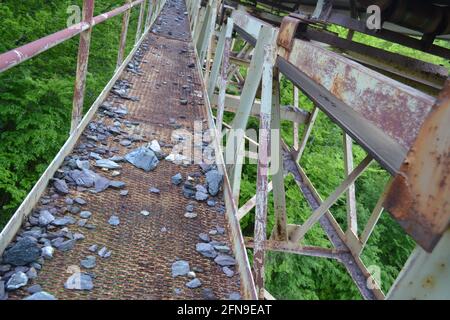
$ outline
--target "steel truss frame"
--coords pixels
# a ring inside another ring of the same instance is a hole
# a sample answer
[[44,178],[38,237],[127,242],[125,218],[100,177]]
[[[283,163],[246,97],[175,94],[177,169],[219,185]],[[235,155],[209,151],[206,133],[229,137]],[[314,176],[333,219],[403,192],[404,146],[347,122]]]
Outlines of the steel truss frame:
[[[255,207],[255,237],[244,239],[248,248],[253,248],[253,275],[259,299],[273,299],[272,295],[264,289],[264,266],[265,254],[268,250],[335,259],[344,265],[365,299],[404,298],[450,298],[448,288],[450,277],[449,231],[450,209],[445,199],[450,197],[450,175],[449,169],[450,130],[444,124],[450,117],[450,84],[446,83],[439,99],[397,82],[312,42],[295,38],[298,22],[285,18],[279,28],[256,18],[242,10],[234,10],[221,26],[214,24],[215,16],[207,16],[220,12],[221,0],[209,0],[206,7],[200,7],[200,0],[187,0],[193,35],[203,69],[209,99],[217,110],[216,126],[219,137],[223,127],[243,132],[251,115],[260,117],[260,127],[258,143],[240,133],[237,143],[228,142],[223,151],[232,164],[227,166],[231,192],[233,204],[238,204],[245,140],[258,146],[257,193],[235,212],[239,221]],[[386,297],[360,257],[385,207],[419,244]],[[343,129],[343,146],[345,165],[345,178],[332,194],[323,200],[299,163],[319,111],[322,111]],[[374,160],[393,175],[382,193],[367,223],[359,233],[354,183]],[[313,210],[309,218],[301,225],[287,224],[284,178],[289,175],[293,176],[301,192]],[[231,74],[236,74],[237,67],[231,65],[234,56],[250,61],[240,97],[225,95]],[[306,246],[301,243],[306,233],[319,222],[333,245],[332,249]],[[280,105],[279,88],[279,75],[284,76],[294,84],[294,111],[290,113]],[[291,149],[281,138],[270,138],[270,130],[279,128],[281,119],[294,121],[294,145]],[[336,200],[345,195],[347,200],[347,230],[343,230],[329,210]],[[274,193],[275,220],[272,234],[266,238],[268,192]],[[316,104],[312,112],[299,112],[299,91],[305,94]],[[354,168],[352,150],[353,141],[367,152],[366,158]],[[242,52],[232,53],[232,30],[247,42]],[[235,118],[230,125],[223,123],[223,111],[235,112]],[[275,164],[281,168],[273,174],[269,182],[269,167]],[[424,165],[426,156],[433,155],[433,166]],[[441,282],[437,285],[419,285],[425,281],[434,283],[438,278]],[[302,137],[297,136],[300,124],[305,126]],[[427,199],[433,199],[433,210],[427,208]],[[442,177],[439,184],[436,173]],[[386,121],[386,112],[391,120]]]

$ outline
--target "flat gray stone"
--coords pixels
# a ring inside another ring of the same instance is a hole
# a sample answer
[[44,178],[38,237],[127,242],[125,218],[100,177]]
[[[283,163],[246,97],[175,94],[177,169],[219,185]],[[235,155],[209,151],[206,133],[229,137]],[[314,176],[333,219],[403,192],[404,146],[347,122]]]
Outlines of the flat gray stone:
[[38,221],[40,226],[46,226],[51,223],[51,222],[55,220],[55,217],[47,210],[44,210],[40,211],[40,212]]
[[200,233],[199,236],[200,239],[204,242],[209,243],[211,240],[208,234],[204,233]]
[[86,291],[92,290],[94,286],[92,280],[91,276],[87,274],[78,272],[70,276],[67,280],[64,286],[66,289],[73,290],[88,290]]
[[213,246],[208,243],[197,243],[196,246],[196,251],[208,258],[215,258],[218,254],[215,250]]
[[177,173],[177,174],[171,177],[171,180],[172,184],[177,185],[179,185],[183,180],[181,173]]
[[91,255],[89,256],[88,256],[84,259],[80,261],[80,265],[85,268],[87,269],[91,269],[95,267],[96,265],[96,257]]
[[129,192],[129,190],[121,190],[119,194],[121,195],[119,196],[127,196]]
[[52,225],[59,226],[65,226],[69,224],[74,224],[76,221],[73,217],[69,216],[65,216],[61,218],[57,218],[51,222]]
[[236,264],[236,260],[232,257],[228,255],[223,254],[219,254],[214,260],[215,262],[221,266],[232,266]]
[[143,147],[141,147],[132,151],[125,156],[126,160],[138,168],[142,169],[147,172],[155,169],[159,162],[155,153],[151,149]]
[[229,267],[226,266],[222,268],[222,270],[226,276],[231,278],[232,277],[234,276],[234,271],[229,268]]
[[37,292],[23,299],[24,300],[57,300],[54,296],[46,292],[42,291],[38,292]]
[[31,286],[26,289],[28,293],[32,294],[43,291],[41,285],[37,284]]
[[241,295],[237,292],[232,292],[231,294],[230,292],[229,299],[230,300],[241,300]]
[[59,245],[58,244],[57,249],[63,252],[65,252],[73,249],[75,245],[76,241],[76,240],[71,239],[63,242]]
[[116,226],[120,224],[120,220],[119,217],[118,217],[114,215],[110,217],[108,221],[109,224],[113,226]]
[[24,272],[20,271],[13,274],[8,281],[6,285],[6,289],[12,291],[10,290],[15,290],[20,288],[24,286],[28,283],[28,278]]
[[148,190],[152,193],[159,194],[160,192],[160,190],[158,188],[152,187]]
[[172,265],[172,277],[183,276],[187,275],[190,270],[189,264],[188,262],[183,260],[181,260],[174,262]]
[[89,211],[81,211],[80,213],[80,217],[84,219],[87,219],[91,217],[92,213]]
[[61,194],[67,194],[69,193],[69,189],[65,181],[60,179],[54,179],[54,181],[53,185],[56,191]]
[[49,245],[50,246],[44,246],[42,249],[42,257],[45,259],[49,260],[53,258],[54,249],[53,247]]
[[121,181],[110,181],[109,187],[113,188],[114,189],[123,189],[126,185],[126,183]]
[[87,249],[92,252],[96,252],[98,248],[99,247],[95,244],[91,246]]
[[122,166],[113,161],[108,159],[102,159],[100,160],[96,160],[95,165],[95,166],[108,169],[118,169]]
[[201,281],[197,278],[194,279],[186,283],[186,286],[191,289],[197,288],[201,286],[202,285]]
[[206,180],[208,188],[209,193],[213,196],[217,195],[219,191],[223,181],[223,176],[219,171],[215,170],[211,170],[206,173]]

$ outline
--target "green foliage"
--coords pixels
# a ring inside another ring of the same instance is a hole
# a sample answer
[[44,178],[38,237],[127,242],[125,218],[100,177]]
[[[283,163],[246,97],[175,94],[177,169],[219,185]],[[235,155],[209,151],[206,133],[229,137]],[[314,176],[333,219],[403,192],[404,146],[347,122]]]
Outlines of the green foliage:
[[[24,63],[0,74],[0,229],[2,228],[59,150],[67,138],[70,124],[78,45],[77,36]],[[0,3],[0,35],[2,39],[0,43],[0,52],[5,52],[67,27],[66,24],[70,14],[66,11],[69,5],[81,5],[83,1],[61,0],[55,1],[35,0],[19,1],[5,0]],[[85,111],[90,106],[112,76],[115,68],[121,24],[121,17],[116,17],[95,27],[92,36],[85,102]],[[138,10],[133,10],[130,21],[130,26],[127,44],[127,53],[132,49],[136,29]],[[123,0],[111,0],[106,3],[96,2],[95,14],[103,13],[123,4]]]

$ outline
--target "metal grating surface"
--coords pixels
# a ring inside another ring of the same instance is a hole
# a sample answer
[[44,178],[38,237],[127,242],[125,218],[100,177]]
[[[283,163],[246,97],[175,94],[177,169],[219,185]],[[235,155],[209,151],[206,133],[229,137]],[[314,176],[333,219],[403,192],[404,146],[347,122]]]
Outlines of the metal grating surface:
[[[112,179],[111,172],[95,171],[114,180],[124,181],[129,194],[125,197],[119,195],[119,190],[108,189],[100,193],[78,192],[71,188],[70,197],[82,196],[88,203],[81,208],[94,213],[88,221],[96,226],[95,231],[73,225],[69,226],[70,231],[83,233],[86,238],[77,242],[74,249],[64,253],[56,250],[52,260],[46,261],[36,280],[30,281],[27,287],[33,284],[41,284],[43,290],[55,295],[59,299],[203,299],[203,289],[210,288],[218,299],[225,299],[233,292],[241,292],[238,272],[229,279],[215,263],[196,252],[195,245],[199,241],[198,234],[220,226],[226,228],[225,235],[210,236],[214,240],[223,241],[231,248],[225,215],[217,209],[223,206],[223,199],[217,199],[219,203],[213,209],[204,203],[196,202],[195,206],[198,217],[194,219],[184,218],[185,207],[189,201],[182,194],[181,186],[172,186],[170,178],[180,171],[184,177],[200,170],[197,165],[179,166],[163,160],[154,171],[147,173],[127,163],[122,162],[121,176]],[[126,105],[129,111],[125,119],[141,123],[132,133],[141,135],[148,141],[155,139],[169,143],[173,128],[169,125],[169,118],[175,118],[184,129],[192,130],[194,120],[203,120],[206,127],[206,111],[203,104],[203,98],[197,94],[202,91],[201,82],[197,69],[187,66],[195,61],[194,49],[190,39],[185,5],[183,0],[168,1],[160,16],[160,21],[165,21],[158,32],[149,34],[143,44],[149,46],[141,64],[142,75],[124,71],[120,79],[126,79],[133,85],[130,95],[140,98],[137,102],[121,99],[111,93],[106,100]],[[64,284],[71,273],[70,266],[79,266],[81,259],[92,253],[87,249],[94,244],[112,249],[112,256],[107,259],[97,258],[97,266],[90,270],[83,270],[95,275],[93,291],[64,290]],[[191,267],[200,267],[205,271],[196,275],[202,282],[201,288],[191,289],[186,287],[187,277],[171,278],[171,265],[177,259],[187,260]],[[121,156],[130,150],[119,144],[119,139],[112,136],[107,139],[107,147],[117,147]],[[111,227],[107,221],[112,214],[120,216],[120,226]],[[23,288],[9,294],[12,300],[28,295]],[[112,120],[97,114],[92,121],[103,119],[105,124],[112,125]],[[64,197],[60,197],[52,203],[57,207],[65,207]],[[160,195],[148,193],[149,187],[158,187],[161,191]],[[188,98],[189,105],[180,105],[179,98]],[[148,210],[152,215],[145,217],[138,213],[142,210]],[[84,134],[76,146],[88,141]],[[189,91],[181,88],[187,84],[193,88]],[[188,53],[180,54],[181,49],[188,49]],[[49,187],[45,194],[49,195],[53,192]],[[182,20],[172,23],[176,16]],[[137,142],[131,148],[144,144]],[[167,232],[160,232],[163,227],[167,228]],[[181,289],[181,293],[174,292],[176,288]],[[168,35],[171,29],[176,31]]]

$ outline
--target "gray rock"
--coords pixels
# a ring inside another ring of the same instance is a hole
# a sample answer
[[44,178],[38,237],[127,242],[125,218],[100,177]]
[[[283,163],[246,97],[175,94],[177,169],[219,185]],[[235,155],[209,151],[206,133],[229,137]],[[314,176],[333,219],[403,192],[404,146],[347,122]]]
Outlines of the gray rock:
[[41,270],[42,269],[42,265],[36,262],[34,262],[29,265],[37,270]]
[[32,262],[36,260],[40,257],[41,253],[41,249],[39,247],[36,242],[27,237],[24,237],[15,244],[8,250],[6,252],[4,256],[4,263],[9,264],[16,266],[20,266],[25,265]]
[[87,219],[91,217],[92,213],[89,211],[81,211],[80,213],[80,217],[84,219]]
[[0,281],[0,301],[3,300],[7,299],[6,298],[5,285],[4,281]]
[[96,252],[98,248],[99,247],[95,244],[91,246],[87,249],[92,252]]
[[41,212],[40,210],[39,220],[38,218],[39,225],[43,226],[47,226],[49,224],[56,219],[55,218],[48,210],[42,210]]
[[229,300],[241,300],[241,295],[237,292],[232,292],[229,296]]
[[121,189],[125,187],[126,185],[126,183],[121,181],[110,181],[109,187],[116,189]]
[[28,282],[28,278],[24,272],[23,272],[20,271],[13,274],[8,281],[6,285],[6,289],[9,290],[15,290],[26,285]]
[[87,219],[80,219],[77,224],[78,226],[83,227],[86,225],[87,221]]
[[207,243],[211,241],[211,240],[208,234],[204,233],[201,233],[200,232],[199,237],[203,242],[207,242]]
[[210,207],[214,207],[216,205],[216,201],[211,199],[207,201],[207,205]]
[[37,270],[33,267],[32,267],[26,272],[26,277],[27,275],[28,279],[36,279],[38,275],[37,272]]
[[92,280],[91,276],[87,275],[89,274],[77,272],[68,278],[65,284],[65,288],[71,290],[92,290],[94,286]]
[[51,246],[46,246],[42,248],[42,256],[43,258],[48,260],[53,258],[54,248]]
[[184,217],[191,219],[195,218],[197,217],[197,213],[191,212],[186,212],[184,215]]
[[116,226],[120,224],[120,220],[119,217],[118,217],[114,215],[110,217],[108,221],[109,224],[113,226]]
[[54,179],[54,181],[53,185],[56,191],[61,194],[67,194],[69,193],[69,189],[65,181],[60,179]]
[[232,266],[236,264],[236,260],[232,257],[228,255],[223,254],[219,254],[214,260],[215,262],[221,266]]
[[117,169],[121,168],[121,166],[115,162],[111,160],[107,159],[102,159],[100,160],[96,160],[95,165],[98,167],[109,169]]
[[132,151],[125,156],[126,160],[135,166],[146,171],[151,171],[155,169],[159,162],[156,155],[150,148],[141,147]]
[[129,190],[121,190],[119,194],[121,195],[119,196],[127,196],[129,192]]
[[79,169],[90,169],[90,164],[88,160],[83,160],[85,161],[80,160],[76,160],[76,164]]
[[218,226],[217,225],[216,229],[219,234],[224,234],[225,232],[225,228]]
[[27,288],[27,292],[31,294],[32,294],[43,291],[41,286],[38,284],[34,284],[36,285],[33,285]]
[[81,205],[85,205],[87,203],[84,199],[77,197],[79,198],[75,198],[74,200],[77,204]]
[[106,253],[107,253],[107,249],[106,247],[102,247],[98,252],[98,255],[103,258],[104,258]]
[[159,194],[160,192],[160,190],[158,188],[152,187],[148,190],[152,193]]
[[206,173],[206,181],[208,186],[208,190],[209,192],[212,196],[216,196],[218,193],[222,184],[223,180],[223,176],[219,171],[215,170],[211,170]]
[[85,239],[85,236],[81,233],[74,233],[73,235],[73,239],[76,240],[76,241]]
[[204,193],[200,191],[197,191],[195,195],[195,199],[198,201],[204,201],[208,198],[208,194]]
[[228,253],[230,252],[230,248],[228,246],[222,245],[217,245],[213,246],[215,250],[216,250],[222,253]]
[[194,205],[191,203],[190,203],[185,207],[187,208],[185,208],[187,212],[193,212],[194,210]]
[[59,246],[58,244],[57,249],[63,252],[65,252],[73,249],[74,245],[75,247],[76,240],[71,239],[73,240],[69,240],[62,242]]
[[177,174],[171,177],[171,180],[172,184],[177,185],[179,185],[183,180],[182,175],[179,173],[177,173]]
[[76,206],[70,206],[68,209],[70,213],[74,214],[78,214],[81,210],[80,207]]
[[200,287],[202,285],[201,281],[197,278],[194,279],[186,283],[186,285],[187,287],[192,289]]
[[89,256],[88,256],[80,262],[81,266],[87,269],[91,269],[95,267],[96,265],[96,257],[91,255]]
[[99,154],[94,152],[90,152],[89,156],[92,158],[97,160],[101,160],[102,158]]
[[226,276],[231,278],[232,277],[234,276],[234,271],[229,268],[229,267],[226,266],[222,268],[222,270]]
[[172,277],[183,276],[187,275],[190,270],[188,261],[180,260],[178,261],[177,261],[172,264]]
[[213,247],[208,243],[197,243],[196,246],[196,251],[208,258],[215,258],[218,254]]
[[131,141],[127,139],[124,139],[120,141],[120,143],[121,145],[126,147],[131,145],[132,143]]
[[46,292],[42,291],[38,292],[37,292],[23,299],[24,300],[57,300],[54,296]]
[[121,156],[116,156],[118,155],[114,156],[108,159],[115,162],[121,162],[125,160],[125,158]]
[[57,226],[65,226],[69,224],[73,224],[77,221],[72,217],[67,215],[61,218],[58,218],[52,221],[51,224]]

